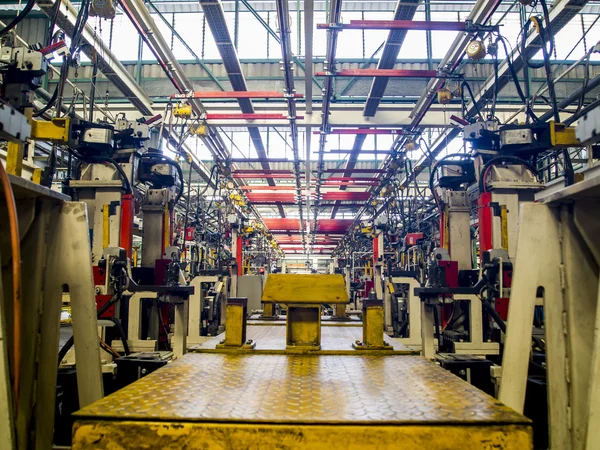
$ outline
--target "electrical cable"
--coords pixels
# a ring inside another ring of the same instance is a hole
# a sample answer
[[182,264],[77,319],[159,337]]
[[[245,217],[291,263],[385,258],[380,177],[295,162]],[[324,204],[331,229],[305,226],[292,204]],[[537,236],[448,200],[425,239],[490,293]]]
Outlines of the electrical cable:
[[115,324],[115,328],[116,328],[123,345],[123,349],[125,356],[127,356],[131,353],[129,348],[127,336],[125,332],[121,322],[118,318],[114,317],[107,319],[111,321]]
[[473,92],[469,84],[465,79],[461,84],[461,92],[462,94],[462,87],[466,87],[468,92],[469,92],[470,97],[477,114],[478,115],[480,120],[483,121],[484,119],[475,99],[474,96]]
[[1,30],[0,31],[0,37],[5,35],[19,24],[31,11],[35,5],[36,0],[29,0],[25,6],[14,19]]
[[430,174],[429,183],[429,187],[432,194],[440,212],[441,212],[441,204],[436,192],[434,188],[434,179],[435,175],[440,163],[451,158],[471,158],[471,156],[467,154],[461,153],[450,154],[445,156],[436,162],[433,167]]
[[72,149],[69,149],[70,154],[71,153],[80,160],[88,164],[101,162],[108,163],[114,166],[117,171],[121,177],[123,182],[124,188],[127,194],[133,194],[133,190],[126,174],[118,162],[111,158],[107,156],[90,156],[88,157],[84,156]]
[[8,211],[8,221],[10,234],[12,265],[13,309],[13,343],[12,362],[13,392],[15,415],[18,411],[20,387],[21,365],[21,340],[22,334],[21,325],[22,321],[21,300],[21,262],[19,228],[17,210],[13,190],[7,172],[0,162],[0,177],[2,185],[4,197]]
[[57,21],[61,3],[63,3],[59,0],[56,0],[51,10],[50,23],[47,30],[45,40],[45,46],[49,46],[52,42],[54,38],[54,34],[53,31]]
[[[110,300],[100,307],[97,311],[97,319],[99,319],[103,313],[109,309],[113,305],[121,298],[120,292],[116,294],[112,296]],[[72,335],[66,342],[60,350],[58,354],[58,365],[63,360],[70,349],[74,343],[74,338]]]
[[184,182],[185,182],[183,172],[179,164],[174,160],[161,153],[153,152],[147,152],[141,156],[142,159],[146,158],[151,159],[158,159],[162,160],[173,167],[177,170],[181,185],[180,189],[178,190],[178,194],[173,204],[177,204],[182,196],[183,192]]
[[524,166],[533,174],[537,177],[538,173],[537,169],[531,164],[525,160],[521,158],[511,155],[506,155],[493,158],[486,163],[482,169],[478,184],[480,193],[486,193],[485,181],[487,177],[487,173],[490,168],[497,163],[500,162],[510,161],[518,163]]
[[531,118],[536,122],[540,121],[539,120],[532,110],[530,105],[523,91],[520,83],[518,77],[517,73],[511,60],[507,45],[506,39],[504,36],[498,35],[496,42],[502,43],[506,55],[506,59],[509,69],[510,74],[516,89],[518,95],[526,109],[527,114]]

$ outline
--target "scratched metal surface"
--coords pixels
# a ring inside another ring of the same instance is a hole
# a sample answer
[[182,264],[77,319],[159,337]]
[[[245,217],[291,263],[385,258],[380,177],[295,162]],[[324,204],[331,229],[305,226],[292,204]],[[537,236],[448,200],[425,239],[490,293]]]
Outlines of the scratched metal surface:
[[351,356],[187,354],[180,360],[164,367],[119,391],[77,412],[78,418],[166,421],[317,424],[323,423],[358,424],[435,424],[452,423],[469,424],[500,423],[505,424],[528,423],[528,419],[436,365],[418,356]]
[[[354,354],[358,351],[353,349],[352,343],[358,340],[362,340],[362,327],[348,326],[325,327],[321,326],[321,349],[318,353]],[[252,352],[286,353],[286,327],[277,325],[247,325],[247,339],[254,341],[257,344]],[[226,351],[215,347],[225,338],[225,332],[213,338],[202,344],[190,346],[189,350],[193,352],[201,352]],[[390,344],[390,349],[398,353],[409,354],[414,354],[418,353],[395,340],[385,335],[384,340]]]

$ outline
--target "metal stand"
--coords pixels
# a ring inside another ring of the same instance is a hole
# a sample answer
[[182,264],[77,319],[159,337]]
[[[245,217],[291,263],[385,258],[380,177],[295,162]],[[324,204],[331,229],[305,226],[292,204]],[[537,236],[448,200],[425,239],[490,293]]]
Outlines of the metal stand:
[[405,338],[399,338],[398,341],[404,345],[420,350],[422,345],[421,330],[421,302],[419,297],[414,293],[414,289],[420,287],[420,283],[415,278],[409,277],[392,277],[391,282],[395,284],[403,284],[408,285],[407,300],[406,298],[409,321],[409,337]]
[[517,411],[523,412],[528,369],[534,308],[539,302],[538,295],[543,298],[545,320],[550,440],[552,449],[596,449],[600,438],[600,317],[598,308],[600,247],[600,176],[585,175],[585,180],[554,193],[544,193],[536,199],[542,203],[522,204],[517,249],[518,266],[513,279],[509,308],[499,400]]
[[[60,317],[63,290],[67,289],[71,299],[75,351],[78,359],[77,376],[79,403],[81,407],[91,404],[103,396],[103,391],[92,267],[86,208],[85,202],[69,202],[67,197],[20,178],[11,176],[21,227],[22,279],[22,310],[28,319],[22,321],[21,383],[19,401],[19,413],[16,422],[18,448],[46,449],[51,447],[53,438],[59,339]],[[7,267],[3,267],[4,290],[2,315],[4,319],[2,335],[9,337],[13,333],[6,330],[13,325],[5,318],[12,317],[12,278]],[[8,236],[6,217],[0,216],[0,236]],[[4,243],[0,250],[5,265],[8,260],[7,248]],[[0,390],[0,404],[12,405],[10,398],[3,398]],[[5,341],[8,347],[12,346],[12,338]],[[7,209],[2,206],[0,215]]]

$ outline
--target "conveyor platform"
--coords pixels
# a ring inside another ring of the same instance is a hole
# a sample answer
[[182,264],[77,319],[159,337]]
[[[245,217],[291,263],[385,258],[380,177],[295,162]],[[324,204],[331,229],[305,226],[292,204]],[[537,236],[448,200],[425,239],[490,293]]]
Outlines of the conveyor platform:
[[529,420],[441,368],[419,356],[393,355],[250,355],[209,353],[190,354],[76,413],[73,449],[336,449],[453,449],[468,450],[531,449],[532,438]]

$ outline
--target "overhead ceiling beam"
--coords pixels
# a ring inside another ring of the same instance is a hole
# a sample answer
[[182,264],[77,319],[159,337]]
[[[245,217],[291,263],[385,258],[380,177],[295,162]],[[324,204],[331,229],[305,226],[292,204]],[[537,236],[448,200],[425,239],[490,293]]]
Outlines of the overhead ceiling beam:
[[[388,35],[383,48],[382,55],[377,65],[377,69],[382,70],[387,70],[392,69],[395,65],[401,48],[404,42],[408,30],[401,29],[399,30],[391,30]],[[370,90],[363,109],[363,116],[370,118],[374,117],[384,95],[388,84],[389,78],[385,77],[378,77],[373,79]],[[394,14],[393,20],[404,20],[409,21],[413,19],[419,4],[420,0],[398,0]],[[344,176],[349,176],[351,172],[348,171],[355,167],[359,154],[366,139],[365,135],[357,135],[354,142],[352,150],[345,165],[346,172]],[[332,209],[330,217],[335,218],[339,208],[339,203]],[[339,190],[345,190],[347,186],[341,186]]]
[[[243,73],[237,52],[227,26],[223,9],[220,0],[200,0],[207,24],[208,24],[218,49],[232,87],[234,91],[248,91],[245,77]],[[260,132],[257,128],[252,127],[248,129],[251,140],[256,150],[259,159],[267,159],[266,149],[262,140]],[[255,114],[254,107],[250,99],[246,98],[239,98],[237,101],[243,113],[248,114]],[[266,161],[260,163],[262,168],[266,170],[270,169],[270,164]],[[278,204],[278,209],[282,217],[285,217],[285,212],[282,206]],[[275,185],[274,179],[267,179],[268,185]]]

